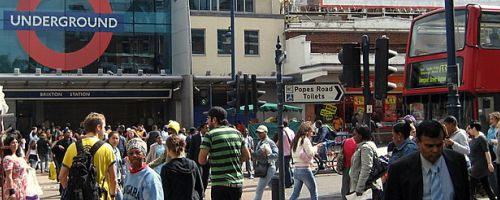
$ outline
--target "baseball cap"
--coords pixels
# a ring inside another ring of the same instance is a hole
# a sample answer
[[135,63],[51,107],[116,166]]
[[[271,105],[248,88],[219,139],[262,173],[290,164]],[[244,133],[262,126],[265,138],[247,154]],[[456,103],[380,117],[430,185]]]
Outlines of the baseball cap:
[[266,132],[267,133],[268,132],[268,128],[264,125],[262,125],[258,126],[258,128],[256,130],[256,132]]

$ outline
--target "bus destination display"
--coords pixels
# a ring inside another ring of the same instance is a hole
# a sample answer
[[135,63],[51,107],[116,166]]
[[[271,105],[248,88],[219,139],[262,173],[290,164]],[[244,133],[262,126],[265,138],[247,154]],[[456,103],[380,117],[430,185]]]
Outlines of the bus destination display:
[[[446,86],[447,82],[447,63],[446,59],[438,59],[440,60],[424,61],[425,62],[412,63],[411,66],[410,82],[409,86],[412,88],[418,88]],[[457,65],[459,70],[459,74],[461,74],[460,70],[463,62],[463,59],[459,57],[457,60]]]

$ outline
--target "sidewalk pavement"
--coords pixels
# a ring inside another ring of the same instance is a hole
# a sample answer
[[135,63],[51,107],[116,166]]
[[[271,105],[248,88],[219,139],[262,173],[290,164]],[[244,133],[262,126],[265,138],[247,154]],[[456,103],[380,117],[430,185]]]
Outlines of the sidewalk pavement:
[[[320,174],[316,176],[317,185],[319,194],[320,200],[339,199],[340,195],[341,175],[330,173],[328,174]],[[48,174],[37,174],[38,181],[44,193],[40,199],[47,200],[59,200],[60,198],[58,190],[58,186],[57,182],[48,179]],[[244,181],[242,200],[252,200],[255,195],[255,191],[259,180],[258,178],[252,179],[245,178]],[[303,186],[300,197],[301,200],[309,199],[309,193],[307,187]],[[267,187],[264,191],[262,199],[271,200],[271,188]],[[211,186],[209,185],[205,193],[206,197],[205,200],[211,200],[210,195]],[[288,200],[294,188],[286,188],[285,193]]]

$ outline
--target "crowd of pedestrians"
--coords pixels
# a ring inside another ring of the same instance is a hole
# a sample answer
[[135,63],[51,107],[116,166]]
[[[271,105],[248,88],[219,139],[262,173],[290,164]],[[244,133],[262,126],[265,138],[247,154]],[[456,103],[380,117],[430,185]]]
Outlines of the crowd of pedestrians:
[[[260,200],[266,187],[270,187],[271,178],[278,172],[277,162],[279,151],[277,143],[269,137],[269,129],[264,125],[257,126],[256,138],[252,138],[245,127],[231,126],[227,120],[227,113],[222,107],[212,107],[207,113],[207,122],[196,128],[185,128],[175,121],[169,121],[160,131],[155,124],[148,133],[142,124],[128,128],[121,124],[114,128],[106,124],[105,115],[91,112],[83,121],[81,131],[55,126],[49,129],[35,127],[25,136],[18,131],[10,129],[3,131],[0,138],[2,146],[2,172],[3,200],[28,199],[28,172],[31,167],[48,174],[49,163],[54,161],[62,199],[86,198],[93,195],[102,199],[204,199],[208,194],[213,199],[241,199],[245,174],[250,179],[259,178],[253,199]],[[498,187],[500,165],[498,145],[500,113],[496,112],[489,114],[490,126],[486,135],[482,131],[481,123],[475,122],[468,123],[465,129],[461,129],[455,117],[449,116],[440,121],[428,120],[417,122],[413,116],[406,116],[392,127],[392,140],[388,147],[388,155],[378,155],[371,128],[360,123],[351,129],[352,137],[342,142],[342,187],[338,189],[344,200],[349,196],[362,196],[369,191],[374,199],[471,199],[476,197],[480,185],[490,200],[500,197]],[[317,200],[319,195],[316,181],[312,171],[314,156],[326,157],[325,139],[330,130],[320,122],[301,122],[296,133],[284,121],[283,148],[285,167],[285,188],[292,188],[290,200],[298,199],[305,184],[312,200]],[[371,173],[379,157],[387,157],[388,170],[374,181]],[[81,168],[90,167],[96,171],[84,181],[73,181],[81,175]],[[210,181],[212,193],[204,194]],[[316,163],[321,167],[325,163]],[[91,160],[86,164],[85,159]]]

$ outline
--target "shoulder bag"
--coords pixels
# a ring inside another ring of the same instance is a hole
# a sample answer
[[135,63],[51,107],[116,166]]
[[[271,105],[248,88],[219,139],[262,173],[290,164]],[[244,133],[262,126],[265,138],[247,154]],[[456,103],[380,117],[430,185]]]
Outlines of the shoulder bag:
[[388,161],[386,157],[385,156],[381,156],[379,157],[376,152],[376,150],[370,147],[374,152],[373,161],[373,165],[372,165],[368,179],[367,179],[365,188],[367,189],[372,187],[373,183],[374,182],[380,178],[387,172],[388,166]]

